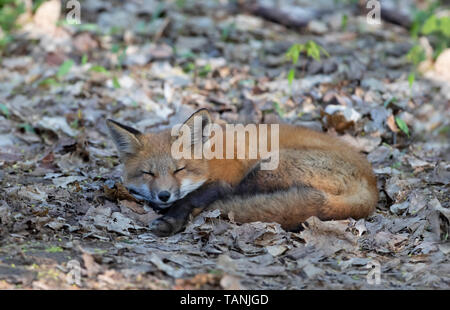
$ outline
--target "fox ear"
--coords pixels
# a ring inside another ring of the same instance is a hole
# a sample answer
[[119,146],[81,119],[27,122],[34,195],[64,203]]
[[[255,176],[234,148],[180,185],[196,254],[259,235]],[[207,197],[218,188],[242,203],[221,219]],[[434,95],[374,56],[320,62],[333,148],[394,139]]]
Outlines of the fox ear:
[[141,148],[141,144],[138,137],[142,133],[133,128],[119,123],[110,119],[107,120],[107,125],[111,136],[121,156],[129,155],[134,154]]
[[211,117],[209,111],[205,108],[195,111],[186,121],[185,121],[183,125],[187,125],[189,127],[191,134],[191,140],[193,145],[201,141],[205,142],[209,137],[204,135],[204,130],[206,126],[212,124]]

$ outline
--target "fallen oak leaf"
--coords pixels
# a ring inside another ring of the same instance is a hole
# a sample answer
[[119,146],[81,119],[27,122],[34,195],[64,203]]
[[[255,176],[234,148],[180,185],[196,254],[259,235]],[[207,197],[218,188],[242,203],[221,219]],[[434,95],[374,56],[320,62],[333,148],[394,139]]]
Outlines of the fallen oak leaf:
[[106,228],[110,231],[116,232],[123,235],[128,236],[130,235],[129,229],[138,230],[138,229],[142,229],[144,228],[138,225],[131,219],[119,212],[115,212],[113,213],[112,213],[111,217],[108,221]]
[[319,249],[324,251],[328,256],[342,250],[352,252],[357,252],[358,250],[357,243],[358,237],[347,231],[349,220],[333,221],[329,221],[325,222],[314,216],[312,216],[306,220],[306,222],[302,225],[306,228],[298,235],[305,241],[307,245],[311,245]]
[[106,198],[110,200],[115,201],[127,200],[135,202],[139,202],[135,197],[131,195],[125,187],[120,183],[115,183],[113,188],[110,188],[106,185],[103,186],[104,193]]
[[126,200],[120,200],[119,202],[121,206],[127,207],[129,209],[138,214],[142,214],[140,215],[147,213],[145,209],[140,205],[134,201]]
[[125,216],[132,219],[136,222],[142,225],[146,226],[154,220],[162,215],[156,213],[153,209],[147,210],[143,207],[137,203],[132,201],[126,200],[120,200],[119,203],[121,211]]

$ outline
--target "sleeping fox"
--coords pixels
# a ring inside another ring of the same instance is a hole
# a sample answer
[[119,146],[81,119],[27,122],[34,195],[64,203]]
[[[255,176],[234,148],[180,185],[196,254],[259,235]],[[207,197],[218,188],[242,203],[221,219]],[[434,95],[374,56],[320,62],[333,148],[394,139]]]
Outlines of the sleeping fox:
[[[181,129],[176,129],[144,134],[132,128],[111,120],[106,120],[109,130],[124,165],[123,182],[128,190],[136,199],[144,201],[164,215],[150,223],[150,231],[159,236],[168,236],[183,230],[190,216],[206,209],[219,209],[222,215],[233,217],[236,222],[242,223],[255,221],[278,222],[285,230],[296,230],[308,217],[315,216],[323,220],[336,220],[350,218],[358,219],[370,215],[375,209],[378,199],[376,179],[367,160],[353,148],[342,141],[331,136],[298,126],[277,124],[278,139],[276,148],[278,159],[276,169],[262,169],[262,164],[268,160],[260,155],[249,158],[250,142],[250,134],[246,132],[244,142],[223,138],[223,155],[231,147],[235,156],[241,147],[247,148],[243,157],[216,156],[212,158],[189,156],[180,157],[174,156],[174,144],[180,137]],[[182,127],[191,130],[187,145],[193,147],[187,154],[192,153],[197,145],[205,145],[213,136],[205,136],[206,129],[214,125],[224,130],[226,136],[228,125],[214,123],[207,109],[200,109],[186,120]],[[271,151],[275,151],[275,144],[267,141]],[[186,148],[186,144],[182,144],[178,150]],[[257,136],[263,136],[258,129]]]

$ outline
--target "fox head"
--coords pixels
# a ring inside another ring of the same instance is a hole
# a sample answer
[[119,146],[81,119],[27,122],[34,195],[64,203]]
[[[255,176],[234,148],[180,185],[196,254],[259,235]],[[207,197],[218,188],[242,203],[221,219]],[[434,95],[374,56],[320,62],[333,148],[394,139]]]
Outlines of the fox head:
[[[175,159],[172,155],[172,144],[178,136],[169,130],[153,133],[144,134],[133,128],[121,124],[112,120],[106,120],[112,138],[117,148],[121,160],[124,166],[123,175],[123,182],[125,186],[134,197],[140,200],[144,200],[158,206],[161,209],[169,207],[176,201],[184,197],[201,186],[208,180],[208,162],[204,159],[193,159],[185,158]],[[191,141],[192,145],[198,142],[195,138],[195,130],[202,130],[207,125],[211,123],[210,113],[205,109],[201,109],[190,116],[183,124],[190,128],[192,135]],[[194,128],[194,117],[201,118],[201,128]]]

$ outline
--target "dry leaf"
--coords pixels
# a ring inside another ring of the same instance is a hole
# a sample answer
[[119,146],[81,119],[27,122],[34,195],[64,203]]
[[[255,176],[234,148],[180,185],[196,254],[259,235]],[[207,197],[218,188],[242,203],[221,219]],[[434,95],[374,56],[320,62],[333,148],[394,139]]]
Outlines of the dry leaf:
[[51,1],[46,1],[41,4],[36,11],[33,18],[35,25],[40,28],[40,31],[45,32],[51,33],[55,31],[57,21],[59,20],[61,8],[61,0],[49,0]]
[[396,124],[395,120],[394,115],[391,115],[387,118],[386,123],[388,127],[389,127],[392,132],[398,133],[399,131],[399,130]]

